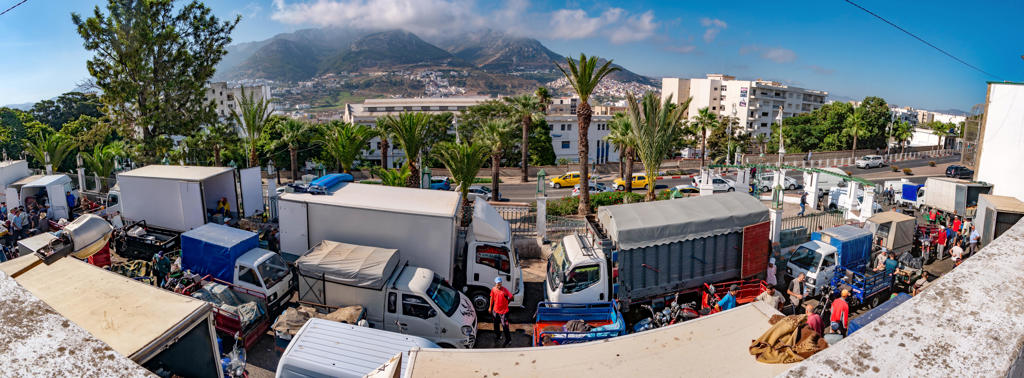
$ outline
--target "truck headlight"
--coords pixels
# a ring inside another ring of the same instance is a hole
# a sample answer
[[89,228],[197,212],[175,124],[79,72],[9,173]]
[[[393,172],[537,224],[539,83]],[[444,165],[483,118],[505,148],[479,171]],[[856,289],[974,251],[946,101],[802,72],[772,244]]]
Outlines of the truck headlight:
[[810,285],[814,285],[816,281],[815,278],[811,277],[807,277],[807,283]]
[[473,327],[466,325],[468,326],[462,326],[461,329],[462,333],[466,336],[472,336],[473,334]]

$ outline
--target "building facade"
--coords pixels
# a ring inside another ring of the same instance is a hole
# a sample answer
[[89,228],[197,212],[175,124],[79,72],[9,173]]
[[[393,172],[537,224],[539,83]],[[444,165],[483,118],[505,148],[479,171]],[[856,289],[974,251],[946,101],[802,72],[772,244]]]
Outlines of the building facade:
[[[239,109],[243,94],[243,88],[245,96],[251,97],[256,101],[261,101],[263,100],[272,101],[272,96],[270,87],[266,85],[244,86],[235,87],[229,86],[227,82],[213,82],[208,84],[206,94],[207,100],[215,103],[217,116],[222,119],[227,119],[231,117],[234,112],[240,111]],[[273,111],[273,103],[270,104],[271,111]]]
[[1013,197],[1024,200],[1024,175],[1019,174],[1021,163],[1024,159],[1024,109],[1020,104],[1020,99],[1024,97],[1024,83],[998,82],[989,82],[985,108],[982,118],[978,141],[976,147],[970,150],[976,155],[969,158],[962,158],[966,161],[977,161],[975,180],[986,182],[993,185],[993,194]]
[[824,105],[828,92],[794,87],[775,82],[762,80],[738,80],[733,76],[718,74],[708,74],[706,78],[662,78],[662,102],[670,96],[673,102],[680,105],[687,97],[692,98],[687,111],[687,118],[694,119],[701,108],[707,108],[716,115],[736,118],[740,127],[733,133],[760,134],[770,133],[770,125],[776,120],[781,106],[783,119],[815,110]]

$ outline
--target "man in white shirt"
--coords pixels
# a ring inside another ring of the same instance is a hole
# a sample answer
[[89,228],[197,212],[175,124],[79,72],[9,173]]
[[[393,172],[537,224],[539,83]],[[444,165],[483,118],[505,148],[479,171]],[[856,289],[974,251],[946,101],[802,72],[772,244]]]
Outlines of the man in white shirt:
[[950,249],[950,253],[951,257],[955,262],[959,262],[962,258],[964,250],[962,249],[960,241],[957,241],[954,246]]
[[763,292],[756,297],[756,300],[761,301],[776,309],[781,311],[784,300],[783,296],[776,290],[774,286],[769,285],[766,291]]

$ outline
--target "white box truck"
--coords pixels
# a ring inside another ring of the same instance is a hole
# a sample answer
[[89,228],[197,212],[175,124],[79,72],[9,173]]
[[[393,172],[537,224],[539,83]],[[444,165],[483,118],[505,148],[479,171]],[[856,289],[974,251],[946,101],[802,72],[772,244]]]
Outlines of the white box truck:
[[1021,220],[1024,216],[1024,202],[1014,197],[984,194],[979,195],[977,212],[975,220],[975,225],[981,236],[980,245],[984,246],[999,236]]
[[365,309],[366,319],[373,328],[424,337],[442,346],[462,348],[470,348],[475,344],[477,317],[469,298],[451,287],[437,274],[429,269],[415,266],[402,261],[399,250],[342,243],[325,240],[297,260],[299,301],[334,307],[361,305]]
[[287,260],[294,260],[322,241],[326,240],[396,249],[413,265],[429,269],[467,294],[478,311],[487,311],[490,288],[496,277],[502,277],[513,294],[512,306],[523,306],[524,291],[519,259],[513,245],[510,226],[491,205],[483,201],[475,201],[469,228],[461,228],[462,200],[456,192],[346,183],[329,194],[287,193],[281,195],[278,202],[281,250]]
[[26,205],[29,201],[43,201],[51,207],[48,216],[52,219],[70,219],[70,208],[65,195],[72,190],[72,181],[69,176],[62,174],[55,175],[37,175],[29,176],[7,185],[5,198],[9,208]]
[[944,212],[973,218],[976,212],[979,194],[989,194],[993,187],[988,184],[952,178],[938,177],[931,177],[926,180],[925,187],[927,194],[924,198],[923,205],[935,208]]

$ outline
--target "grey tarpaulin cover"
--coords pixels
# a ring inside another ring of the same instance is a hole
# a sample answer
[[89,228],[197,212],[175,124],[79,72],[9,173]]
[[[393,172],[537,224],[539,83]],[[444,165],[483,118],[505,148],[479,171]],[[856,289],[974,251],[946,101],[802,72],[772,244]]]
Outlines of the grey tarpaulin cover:
[[880,225],[891,222],[886,243],[888,248],[899,248],[912,245],[913,243],[916,225],[916,219],[908,215],[893,211],[889,211],[876,214],[868,219],[865,228],[870,232],[877,235],[878,231]]
[[737,231],[744,227],[768,221],[768,208],[757,199],[747,194],[731,192],[705,196],[650,202],[605,206],[599,208],[597,216],[608,234],[617,244],[619,249],[631,249],[670,243]]
[[301,274],[305,276],[319,276],[323,274],[326,279],[347,285],[381,289],[390,274],[398,264],[400,256],[398,250],[342,243],[326,240],[313,247],[311,251],[297,260],[296,264]]

